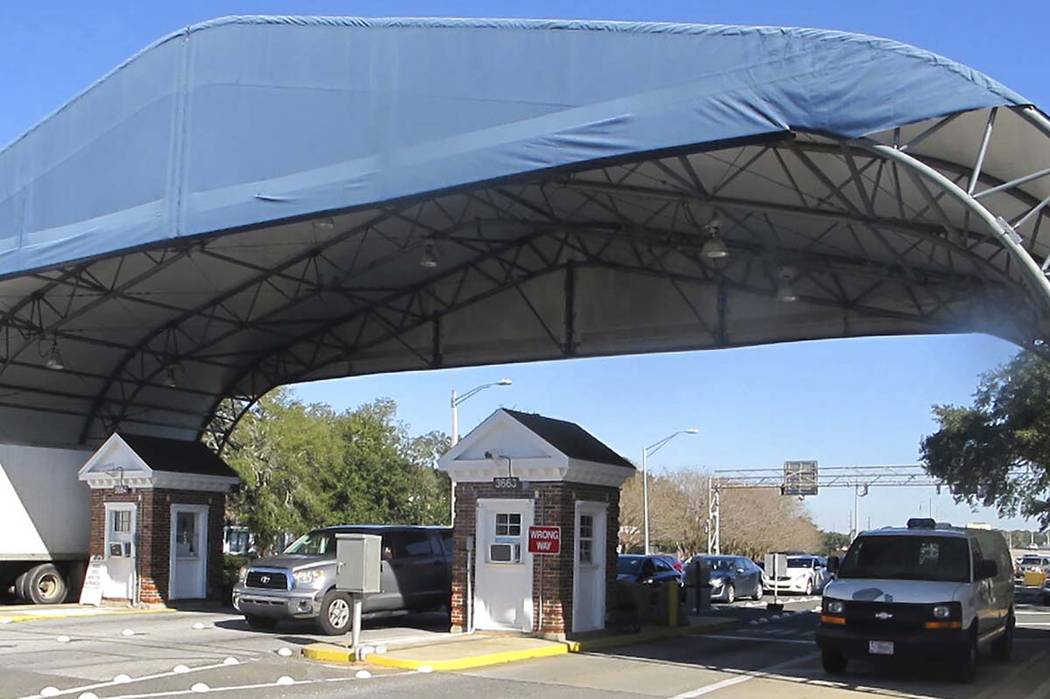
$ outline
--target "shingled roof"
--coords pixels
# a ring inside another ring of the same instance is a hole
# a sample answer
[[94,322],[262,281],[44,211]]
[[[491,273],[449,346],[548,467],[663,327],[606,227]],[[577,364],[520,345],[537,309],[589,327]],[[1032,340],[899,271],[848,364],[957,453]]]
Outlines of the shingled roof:
[[568,457],[574,459],[625,467],[634,468],[633,464],[575,423],[535,414],[503,409],[509,415]]
[[237,478],[238,474],[222,459],[201,442],[169,439],[148,436],[120,433],[121,438],[152,470],[178,473]]

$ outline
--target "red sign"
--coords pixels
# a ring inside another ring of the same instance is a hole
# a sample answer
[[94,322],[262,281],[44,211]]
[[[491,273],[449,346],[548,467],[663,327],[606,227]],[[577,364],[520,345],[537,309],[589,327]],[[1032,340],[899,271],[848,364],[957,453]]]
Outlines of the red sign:
[[559,526],[531,526],[528,530],[528,549],[529,553],[542,555],[556,555],[560,554],[561,541],[561,530]]

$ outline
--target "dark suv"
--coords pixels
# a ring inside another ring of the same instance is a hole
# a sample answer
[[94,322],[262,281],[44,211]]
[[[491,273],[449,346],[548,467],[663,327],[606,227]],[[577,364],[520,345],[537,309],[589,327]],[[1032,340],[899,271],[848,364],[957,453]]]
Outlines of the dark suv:
[[294,542],[279,556],[260,558],[241,569],[238,582],[233,591],[233,605],[253,628],[271,629],[282,619],[315,619],[322,633],[333,635],[347,633],[351,623],[351,601],[349,595],[335,591],[336,533],[360,533],[377,534],[382,536],[381,591],[363,597],[363,613],[373,616],[401,612],[439,609],[449,605],[451,585],[452,535],[451,528],[396,525],[346,525],[314,530]]

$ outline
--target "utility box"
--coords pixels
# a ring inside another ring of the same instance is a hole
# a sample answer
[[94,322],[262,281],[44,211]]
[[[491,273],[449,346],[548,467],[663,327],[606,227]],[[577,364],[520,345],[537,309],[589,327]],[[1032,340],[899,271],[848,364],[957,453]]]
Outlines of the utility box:
[[345,592],[363,594],[380,592],[381,560],[381,535],[350,533],[340,533],[336,535],[337,541],[337,560],[336,589]]
[[787,555],[783,553],[775,553],[773,554],[766,554],[764,563],[765,565],[764,569],[767,577],[772,580],[785,578],[787,575]]

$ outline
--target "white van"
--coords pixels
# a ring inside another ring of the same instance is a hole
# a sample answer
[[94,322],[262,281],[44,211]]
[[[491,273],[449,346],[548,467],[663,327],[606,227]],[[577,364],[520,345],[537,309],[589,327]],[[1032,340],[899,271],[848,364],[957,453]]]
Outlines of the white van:
[[961,681],[973,681],[979,650],[988,649],[1001,660],[1010,659],[1015,621],[1012,564],[1005,540],[998,532],[984,529],[964,529],[936,523],[931,519],[912,519],[906,528],[889,528],[861,533],[854,541],[840,564],[837,558],[829,559],[829,569],[837,572],[837,579],[825,587],[817,639],[825,671],[831,674],[843,673],[850,659],[878,659],[941,660],[953,664],[955,674]]

